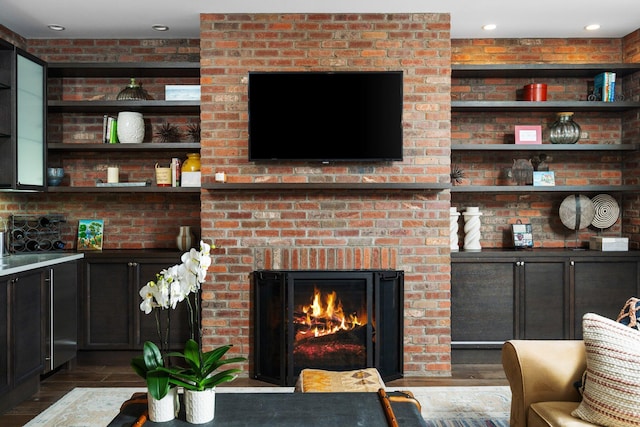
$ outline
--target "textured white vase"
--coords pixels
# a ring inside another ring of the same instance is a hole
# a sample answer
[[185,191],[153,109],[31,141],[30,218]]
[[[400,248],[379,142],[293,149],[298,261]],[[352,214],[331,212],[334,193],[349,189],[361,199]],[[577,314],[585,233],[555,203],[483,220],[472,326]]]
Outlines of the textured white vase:
[[144,120],[141,113],[133,112],[119,112],[117,120],[117,135],[120,143],[142,143],[145,135]]
[[215,389],[213,388],[200,391],[184,390],[184,402],[187,422],[193,424],[201,424],[210,422],[214,419],[215,411]]
[[464,237],[464,251],[481,251],[481,247],[480,240],[481,236],[480,229],[481,225],[480,220],[481,213],[478,207],[468,207],[463,214],[465,222],[464,227],[465,236]]
[[152,397],[150,393],[147,393],[149,418],[152,422],[165,422],[173,420],[177,415],[179,408],[179,404],[177,388],[173,387],[169,391],[165,397],[159,400]]
[[450,207],[450,250],[453,252],[459,252],[459,242],[458,233],[459,227],[458,222],[460,215],[456,207]]

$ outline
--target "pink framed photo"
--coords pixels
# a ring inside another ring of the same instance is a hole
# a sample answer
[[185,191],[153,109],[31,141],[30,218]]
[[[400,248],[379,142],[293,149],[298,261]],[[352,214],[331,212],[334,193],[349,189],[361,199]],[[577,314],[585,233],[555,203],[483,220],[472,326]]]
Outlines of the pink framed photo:
[[542,134],[541,126],[522,126],[518,125],[520,126],[515,126],[515,144],[541,144],[542,142],[541,134]]

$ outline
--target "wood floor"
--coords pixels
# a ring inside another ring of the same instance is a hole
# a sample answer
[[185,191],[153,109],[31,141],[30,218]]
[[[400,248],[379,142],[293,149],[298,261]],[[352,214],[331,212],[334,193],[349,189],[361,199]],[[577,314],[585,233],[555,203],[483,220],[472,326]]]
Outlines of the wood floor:
[[[144,381],[134,374],[129,365],[132,354],[127,352],[111,352],[106,358],[104,353],[81,352],[75,362],[67,369],[60,369],[45,377],[41,382],[40,391],[31,398],[0,416],[0,427],[18,427],[22,426],[74,388],[79,387],[145,387]],[[408,378],[387,382],[387,386],[455,386],[508,385],[500,365],[454,365],[451,377],[443,378]],[[274,385],[247,378],[237,378],[230,386],[250,386],[257,387]]]

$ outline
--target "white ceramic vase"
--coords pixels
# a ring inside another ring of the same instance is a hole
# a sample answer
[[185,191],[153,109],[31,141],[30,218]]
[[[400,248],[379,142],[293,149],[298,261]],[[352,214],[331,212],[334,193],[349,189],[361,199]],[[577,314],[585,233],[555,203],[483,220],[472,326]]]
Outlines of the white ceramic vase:
[[459,227],[458,222],[460,215],[456,207],[450,207],[450,250],[453,252],[459,252],[459,240],[458,233]]
[[175,419],[178,413],[179,405],[177,387],[172,387],[164,398],[158,400],[158,399],[153,398],[149,392],[147,393],[149,418],[152,422],[166,422]]
[[475,252],[482,250],[480,241],[481,235],[481,226],[480,217],[482,214],[477,207],[468,207],[463,214],[465,222],[464,227],[465,236],[464,237],[464,251],[468,251]]
[[142,143],[145,135],[144,120],[142,114],[137,112],[130,112],[127,111],[118,113],[117,124],[117,135],[120,143]]
[[187,422],[193,424],[201,424],[210,422],[214,419],[215,411],[215,389],[213,388],[200,391],[184,390],[184,402]]

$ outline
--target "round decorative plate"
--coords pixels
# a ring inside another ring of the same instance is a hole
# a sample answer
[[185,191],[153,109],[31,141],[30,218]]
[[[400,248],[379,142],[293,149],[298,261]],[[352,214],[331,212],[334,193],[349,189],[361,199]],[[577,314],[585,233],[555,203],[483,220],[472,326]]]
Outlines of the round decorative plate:
[[570,195],[565,198],[561,204],[559,211],[559,215],[563,225],[572,230],[577,230],[585,228],[589,226],[593,220],[595,213],[594,204],[588,197],[581,195]]
[[594,227],[602,229],[608,228],[615,224],[618,219],[620,210],[617,201],[611,196],[607,194],[597,194],[592,200],[595,212],[594,217],[591,223]]

